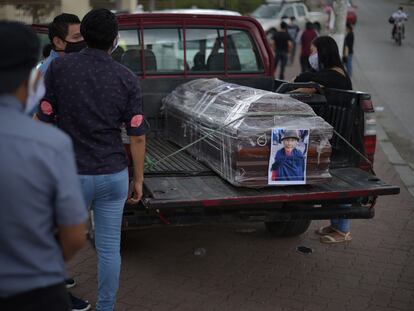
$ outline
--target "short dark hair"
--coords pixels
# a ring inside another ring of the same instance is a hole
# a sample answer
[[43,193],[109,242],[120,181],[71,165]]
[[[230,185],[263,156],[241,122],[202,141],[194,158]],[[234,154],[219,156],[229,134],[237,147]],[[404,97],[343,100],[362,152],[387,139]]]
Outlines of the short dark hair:
[[115,39],[118,34],[118,23],[115,14],[106,9],[95,9],[88,12],[82,20],[80,30],[82,35],[86,42],[89,47],[104,50],[108,50],[112,46]]
[[80,24],[81,22],[78,16],[74,15],[75,14],[62,13],[54,18],[54,20],[49,24],[48,29],[48,33],[49,39],[53,47],[53,38],[56,37],[61,38],[59,39],[65,40],[66,36],[68,35],[68,31],[69,25],[74,24]]
[[44,58],[50,57],[49,56],[52,49],[52,44],[48,43],[50,44],[47,44],[43,47],[42,52],[43,59]]
[[319,64],[319,68],[326,68],[339,67],[345,71],[340,57],[338,46],[336,42],[332,37],[328,36],[319,36],[313,40],[312,44],[316,47],[318,55]]
[[280,28],[283,29],[287,29],[287,23],[283,21],[280,23]]
[[308,21],[307,21],[305,25],[306,29],[309,30],[313,29],[313,23],[312,23]]

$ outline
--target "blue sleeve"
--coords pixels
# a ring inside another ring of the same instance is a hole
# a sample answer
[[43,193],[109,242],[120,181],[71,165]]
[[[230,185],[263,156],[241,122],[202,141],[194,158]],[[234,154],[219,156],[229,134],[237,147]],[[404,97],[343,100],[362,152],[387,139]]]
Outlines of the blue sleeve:
[[62,142],[61,140],[60,151],[56,154],[55,165],[57,182],[56,184],[55,207],[55,216],[57,225],[75,225],[80,224],[86,221],[88,217],[87,207],[86,206],[81,189],[80,181],[77,172],[72,144],[68,136]]

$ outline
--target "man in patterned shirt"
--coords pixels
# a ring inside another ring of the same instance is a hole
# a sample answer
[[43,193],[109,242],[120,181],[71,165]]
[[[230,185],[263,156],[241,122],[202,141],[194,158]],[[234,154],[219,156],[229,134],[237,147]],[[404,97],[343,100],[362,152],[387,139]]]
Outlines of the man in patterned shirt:
[[123,208],[128,196],[128,160],[122,143],[120,127],[123,122],[130,139],[131,154],[134,164],[133,195],[130,199],[132,203],[138,203],[142,195],[143,172],[145,149],[145,134],[147,130],[144,120],[140,87],[136,76],[127,68],[111,59],[110,53],[116,48],[118,37],[118,25],[115,15],[106,9],[91,10],[83,19],[81,25],[81,33],[87,44],[87,48],[78,53],[69,54],[52,62],[45,77],[46,95],[40,104],[39,120],[55,123],[73,138],[78,169],[86,202],[92,206],[94,212],[96,231],[95,241],[98,258],[98,289],[97,310],[113,310],[119,283],[120,265],[120,233]]

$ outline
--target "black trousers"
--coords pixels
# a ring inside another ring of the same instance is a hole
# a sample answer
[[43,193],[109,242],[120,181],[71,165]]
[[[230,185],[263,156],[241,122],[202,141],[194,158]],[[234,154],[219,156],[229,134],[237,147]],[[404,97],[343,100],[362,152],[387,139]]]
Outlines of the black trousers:
[[5,298],[0,298],[0,310],[4,311],[70,311],[71,309],[70,299],[68,293],[64,284],[59,284],[51,286],[32,290]]
[[302,73],[310,70],[311,69],[308,58],[310,57],[307,56],[302,56],[300,57],[301,71]]

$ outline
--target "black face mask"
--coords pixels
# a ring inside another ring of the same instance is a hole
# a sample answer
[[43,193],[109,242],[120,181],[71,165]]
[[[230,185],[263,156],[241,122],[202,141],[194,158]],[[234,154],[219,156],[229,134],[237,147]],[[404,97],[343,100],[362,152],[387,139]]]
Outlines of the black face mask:
[[67,44],[66,45],[64,52],[67,53],[72,53],[79,52],[83,49],[87,47],[87,46],[86,42],[82,40],[83,41],[75,42],[70,42],[66,41]]

